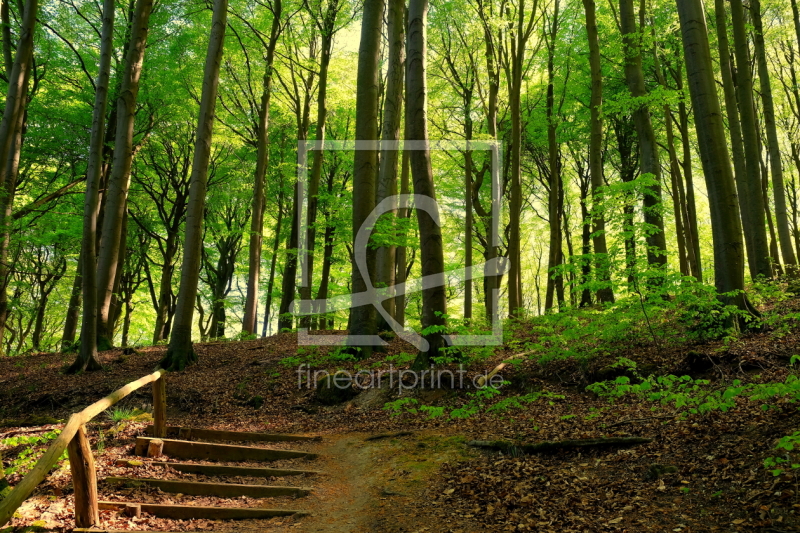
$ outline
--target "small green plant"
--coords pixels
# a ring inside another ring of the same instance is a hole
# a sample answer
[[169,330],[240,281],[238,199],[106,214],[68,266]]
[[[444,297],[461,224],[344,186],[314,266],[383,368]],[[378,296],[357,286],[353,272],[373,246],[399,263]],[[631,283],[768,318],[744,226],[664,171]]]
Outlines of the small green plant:
[[387,402],[384,406],[384,410],[390,411],[390,416],[394,417],[406,412],[413,414],[417,414],[418,410],[414,405],[418,405],[418,400],[408,397],[403,397],[391,402]]
[[769,457],[764,460],[764,467],[768,470],[775,476],[781,475],[788,467],[794,470],[800,468],[800,464],[793,462],[792,459],[794,450],[800,446],[800,432],[796,432],[791,435],[784,436],[778,442],[774,448],[786,451],[785,457]]
[[118,423],[122,421],[131,419],[136,416],[135,409],[122,407],[114,407],[113,409],[107,410],[106,415],[108,419],[115,423]]
[[[36,449],[40,446],[55,438],[60,434],[60,430],[52,430],[39,435],[21,436],[12,437],[0,440],[0,446],[9,448],[23,445],[27,446],[11,461],[9,465],[4,471],[6,476],[16,473],[25,474],[28,468],[32,466],[37,458],[35,455]],[[66,459],[67,454],[65,450],[59,460]]]
[[386,361],[397,365],[402,366],[409,364],[415,360],[416,355],[405,352],[401,352],[395,355],[390,355],[385,358]]

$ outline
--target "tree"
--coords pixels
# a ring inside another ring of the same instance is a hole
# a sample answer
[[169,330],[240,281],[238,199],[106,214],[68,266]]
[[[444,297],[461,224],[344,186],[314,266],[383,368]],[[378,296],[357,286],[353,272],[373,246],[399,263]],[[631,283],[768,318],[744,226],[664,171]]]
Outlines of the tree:
[[[379,102],[378,95],[380,70],[379,65],[382,23],[385,2],[381,0],[364,3],[358,61],[356,105],[355,139],[365,144],[354,153],[352,228],[354,244],[361,232],[366,230],[363,226],[375,206],[376,190],[376,177],[378,173],[378,130]],[[377,302],[370,302],[370,304],[351,307],[349,325],[350,335],[356,336],[373,335],[377,334],[376,310],[374,306]],[[353,260],[351,278],[352,295],[367,292],[367,282],[375,267],[375,253],[368,248],[364,250],[354,250],[354,254],[365,253],[367,272],[363,272]],[[369,344],[360,348],[360,357],[369,357],[374,349]]]
[[117,113],[116,134],[114,146],[114,157],[108,182],[97,264],[97,347],[100,351],[109,349],[113,345],[109,322],[111,315],[112,298],[117,280],[117,273],[122,266],[119,262],[120,248],[125,237],[122,232],[123,220],[126,211],[128,191],[133,154],[134,121],[148,31],[150,15],[153,5],[153,0],[138,0],[134,10],[130,41],[125,58],[125,67],[117,100],[116,109]]
[[103,17],[100,54],[93,112],[83,216],[83,230],[80,253],[83,305],[80,346],[76,360],[69,369],[70,372],[94,371],[101,368],[97,358],[97,302],[96,265],[97,217],[99,198],[99,187],[103,162],[103,142],[106,131],[105,120],[109,89],[115,8],[115,0],[105,0],[103,6]]
[[269,114],[272,90],[275,51],[281,31],[282,0],[274,0],[270,6],[272,21],[269,37],[266,43],[265,68],[262,84],[263,88],[258,115],[257,142],[257,161],[254,182],[254,189],[251,209],[252,213],[249,244],[247,292],[242,323],[242,331],[254,335],[256,330],[258,299],[264,220],[264,209],[265,205],[264,186],[268,163],[268,140]]
[[[405,0],[388,0],[387,13],[388,59],[386,89],[382,118],[381,138],[384,143],[398,142],[400,136],[400,126],[402,114],[403,87],[405,60]],[[387,297],[382,304],[387,313],[392,317],[396,317],[394,292],[395,276],[396,248],[391,245],[376,248],[376,266],[375,279],[377,286],[382,287]],[[380,162],[376,193],[376,204],[397,194],[398,162],[399,150],[383,149],[380,155]],[[386,322],[381,316],[378,320],[380,330],[388,329]],[[394,208],[387,216],[393,217],[397,214]]]
[[752,79],[749,66],[750,62],[749,45],[745,24],[742,0],[730,1],[735,50],[737,81],[736,89],[745,155],[746,180],[739,180],[746,188],[738,193],[747,200],[743,204],[744,233],[751,276],[755,278],[760,275],[768,278],[772,278],[772,267],[770,263],[770,253],[766,236],[765,213],[765,201],[762,189],[760,166],[760,153],[758,133],[755,116]]
[[410,154],[410,167],[414,194],[418,197],[427,197],[432,199],[430,210],[421,209],[418,202],[416,212],[420,236],[421,265],[423,278],[430,280],[429,287],[422,290],[423,309],[421,319],[422,331],[428,330],[423,337],[429,346],[421,350],[412,366],[418,369],[428,368],[432,361],[446,345],[442,330],[446,324],[446,288],[444,270],[443,244],[430,155],[427,120],[427,83],[426,76],[427,20],[428,0],[410,0],[408,14],[406,92],[406,119],[408,140],[421,142],[422,149],[413,149]]
[[726,301],[736,305],[741,309],[750,309],[744,293],[744,258],[741,226],[739,217],[735,186],[725,137],[721,111],[717,94],[702,0],[677,0],[690,94],[694,109],[695,127],[709,196],[714,246],[715,282],[717,290]]
[[594,0],[583,0],[586,19],[586,26],[589,48],[589,57],[591,77],[591,97],[590,101],[591,115],[589,158],[589,172],[591,176],[591,191],[593,202],[592,222],[593,244],[596,259],[595,269],[598,280],[609,286],[597,289],[597,299],[603,303],[614,303],[613,289],[610,285],[610,275],[607,255],[608,251],[605,232],[605,217],[597,204],[600,189],[603,185],[603,120],[602,115],[603,93],[603,86],[600,47],[597,24],[596,9]]
[[[646,240],[648,246],[647,255],[649,264],[663,266],[667,262],[665,237],[663,219],[660,212],[661,206],[661,169],[658,145],[652,123],[649,107],[645,99],[647,93],[642,66],[642,27],[637,28],[636,17],[632,0],[620,0],[620,25],[623,38],[623,49],[625,56],[625,75],[630,93],[633,98],[633,118],[639,143],[639,164],[641,173],[653,176],[655,183],[644,192],[644,221],[651,226]],[[640,12],[640,19],[644,17]]]
[[795,269],[797,262],[792,244],[791,234],[789,228],[781,152],[777,129],[771,83],[765,49],[764,34],[760,0],[752,0],[750,4],[750,10],[754,28],[754,43],[764,119],[772,180],[775,205],[776,222],[779,238],[781,254],[788,273],[794,277],[797,273]]
[[192,168],[181,274],[180,285],[172,334],[167,352],[161,363],[162,367],[169,370],[182,370],[188,365],[196,362],[197,356],[192,344],[192,322],[197,291],[200,266],[206,189],[211,149],[220,67],[222,61],[227,20],[228,0],[215,0],[205,64]]

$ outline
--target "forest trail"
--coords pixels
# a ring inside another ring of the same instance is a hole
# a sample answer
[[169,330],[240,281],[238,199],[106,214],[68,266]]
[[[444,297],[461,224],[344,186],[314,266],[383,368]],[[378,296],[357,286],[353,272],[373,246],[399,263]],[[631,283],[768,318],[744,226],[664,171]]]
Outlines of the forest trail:
[[[315,479],[313,493],[303,501],[302,508],[308,515],[287,520],[258,521],[258,530],[272,532],[306,532],[347,533],[440,531],[422,517],[427,514],[420,504],[429,482],[443,462],[461,457],[466,451],[460,440],[431,433],[419,433],[408,435],[381,434],[382,438],[370,440],[367,434],[353,433],[326,436],[323,442],[315,445],[313,450],[321,455],[314,462],[315,467],[324,473]],[[225,531],[253,531],[250,521],[228,523],[223,526]],[[459,531],[479,531],[481,527],[475,523],[474,528],[463,529]]]

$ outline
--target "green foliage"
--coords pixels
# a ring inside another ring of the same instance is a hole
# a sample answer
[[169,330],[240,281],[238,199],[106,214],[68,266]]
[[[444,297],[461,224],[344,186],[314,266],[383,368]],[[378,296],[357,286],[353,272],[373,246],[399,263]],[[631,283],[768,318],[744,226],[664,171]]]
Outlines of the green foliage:
[[[0,445],[7,448],[21,446],[26,446],[10,463],[5,469],[6,476],[16,473],[24,475],[37,459],[36,452],[39,448],[58,436],[61,430],[53,430],[38,435],[20,436],[5,438],[0,441]],[[67,458],[67,452],[65,451],[58,460],[62,460]]]
[[782,474],[788,466],[792,470],[800,468],[800,459],[796,458],[797,453],[793,453],[800,445],[800,431],[780,438],[774,449],[785,450],[785,457],[769,457],[764,460],[764,467],[770,471],[775,476]]

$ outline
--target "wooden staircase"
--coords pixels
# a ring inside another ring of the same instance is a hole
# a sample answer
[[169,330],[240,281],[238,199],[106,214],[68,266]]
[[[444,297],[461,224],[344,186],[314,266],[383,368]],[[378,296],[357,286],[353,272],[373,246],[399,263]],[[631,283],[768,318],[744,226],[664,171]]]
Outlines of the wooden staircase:
[[[319,455],[304,451],[226,444],[219,442],[297,442],[321,440],[317,437],[213,430],[181,427],[166,427],[166,435],[177,439],[165,438],[154,444],[161,448],[163,442],[162,454],[171,459],[205,461],[201,463],[142,459],[119,460],[116,465],[134,467],[146,465],[173,469],[183,473],[222,477],[240,476],[257,478],[311,476],[321,472],[303,469],[255,467],[247,465],[214,464],[213,461],[236,462],[266,462],[290,459],[314,460]],[[202,482],[191,480],[127,477],[107,477],[106,483],[127,487],[151,487],[167,493],[178,493],[190,496],[215,496],[223,498],[251,497],[258,498],[286,496],[303,497],[311,492],[311,487],[255,484]],[[99,501],[99,509],[117,510],[134,517],[145,512],[161,518],[182,519],[256,519],[308,514],[298,509],[244,507],[223,507],[108,501]],[[154,437],[137,437],[135,448],[136,456],[146,456]],[[76,528],[76,532],[96,532],[99,530]],[[153,435],[153,426],[149,426],[145,433]]]

